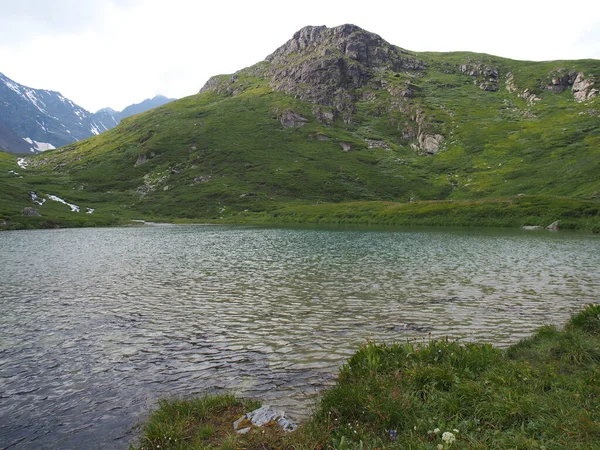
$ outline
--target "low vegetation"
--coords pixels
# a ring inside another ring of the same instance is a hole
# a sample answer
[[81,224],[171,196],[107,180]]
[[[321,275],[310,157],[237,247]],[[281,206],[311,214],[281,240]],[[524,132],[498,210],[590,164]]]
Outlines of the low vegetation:
[[284,433],[275,427],[255,428],[244,436],[233,432],[232,421],[258,405],[231,396],[209,397],[193,400],[163,400],[146,425],[138,449],[455,449],[600,449],[600,304],[590,305],[570,319],[564,327],[544,326],[532,336],[502,351],[488,344],[460,343],[444,340],[426,343],[384,344],[366,343],[340,370],[337,384],[325,392],[313,415],[296,432]]
[[[212,88],[122,121],[119,126],[101,135],[29,158],[27,169],[20,169],[15,156],[0,155],[0,222],[6,221],[4,228],[17,228],[122,224],[132,219],[179,221],[363,223],[395,225],[505,226],[546,225],[560,219],[562,228],[598,231],[600,196],[600,96],[577,101],[572,78],[580,72],[596,88],[600,79],[600,63],[595,60],[539,62],[516,61],[484,54],[403,52],[419,68],[394,71],[385,64],[375,68],[347,56],[342,66],[320,60],[312,66],[328,69],[339,93],[316,103],[302,98],[303,86],[286,78],[290,91],[274,90],[268,61],[216,79]],[[67,206],[51,202],[36,206],[30,195],[57,195],[69,202],[94,209],[94,214],[71,213]],[[289,56],[292,65],[340,52],[326,42],[314,54]],[[360,84],[353,84],[335,71],[341,66],[361,69]],[[430,154],[423,149],[425,137],[442,136]],[[314,71],[308,87],[318,92],[321,69]],[[24,207],[35,207],[43,218],[21,217]],[[382,54],[395,51],[393,46],[381,42]],[[352,31],[347,38],[360,40],[361,31]],[[484,71],[494,72],[485,80]]]

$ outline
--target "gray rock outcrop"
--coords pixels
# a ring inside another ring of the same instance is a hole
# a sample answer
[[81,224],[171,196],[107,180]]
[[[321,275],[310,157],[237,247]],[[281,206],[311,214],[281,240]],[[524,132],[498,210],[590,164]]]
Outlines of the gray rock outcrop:
[[584,72],[579,72],[576,78],[573,83],[572,91],[576,101],[581,102],[594,98],[598,96],[599,90],[593,88],[594,84],[592,80],[585,78]]
[[299,128],[305,125],[308,121],[308,119],[293,111],[289,110],[285,110],[279,114],[279,120],[281,124],[282,124],[284,128]]
[[24,207],[21,213],[24,216],[36,217],[40,217],[41,215],[35,208],[31,207]]
[[556,93],[560,93],[572,86],[577,77],[578,73],[574,71],[568,71],[565,69],[560,68],[555,70],[550,73],[550,82],[544,86],[544,90]]
[[468,63],[470,64],[463,64],[458,67],[460,71],[465,74],[475,78],[474,83],[481,89],[487,91],[498,91],[499,70],[497,68],[484,64]]
[[147,153],[149,154],[144,153],[140,154],[137,159],[134,165],[134,167],[136,167],[145,163],[150,159],[154,158],[157,155],[153,152]]
[[425,69],[425,64],[402,50],[389,44],[379,36],[352,25],[344,25],[332,28],[322,26],[309,26],[300,30],[286,43],[265,59],[270,63],[269,73],[271,80],[271,85],[275,91],[282,91],[314,103],[328,105],[333,103],[341,90],[351,90],[363,87],[373,78],[377,70],[401,71],[405,70],[420,71]]
[[254,427],[261,427],[273,423],[277,423],[284,431],[289,432],[294,431],[297,427],[297,425],[285,416],[285,412],[279,412],[274,410],[269,406],[262,406],[262,407],[248,413],[241,417],[233,423],[234,430],[239,434],[244,434],[249,432]]
[[511,93],[515,93],[521,98],[527,101],[528,105],[532,105],[541,100],[537,95],[528,88],[523,89],[525,90],[520,91],[515,82],[513,73],[508,73],[506,79],[506,89]]

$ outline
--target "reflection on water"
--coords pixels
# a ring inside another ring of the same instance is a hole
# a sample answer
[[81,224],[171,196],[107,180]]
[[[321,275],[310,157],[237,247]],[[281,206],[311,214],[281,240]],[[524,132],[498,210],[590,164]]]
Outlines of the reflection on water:
[[312,406],[316,394],[333,379],[340,364],[365,340],[399,341],[446,336],[506,345],[528,335],[535,327],[547,323],[560,323],[583,304],[596,301],[599,286],[600,240],[594,236],[496,231],[388,231],[289,229],[213,226],[173,226],[161,227],[0,232],[0,448],[124,448],[135,436],[134,427],[159,398],[231,390],[286,409],[292,417],[300,418]]

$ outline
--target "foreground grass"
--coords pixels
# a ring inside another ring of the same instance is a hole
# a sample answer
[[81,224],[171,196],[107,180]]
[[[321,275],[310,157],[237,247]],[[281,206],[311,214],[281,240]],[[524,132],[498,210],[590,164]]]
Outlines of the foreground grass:
[[233,433],[232,422],[244,412],[255,408],[256,404],[230,396],[210,397],[187,401],[178,400],[162,401],[145,426],[139,449],[284,449],[600,449],[600,305],[590,305],[572,318],[562,330],[549,325],[540,328],[534,335],[503,351],[486,344],[463,344],[447,341],[433,341],[426,345],[410,344],[378,345],[368,342],[341,368],[337,385],[325,392],[315,414],[295,432],[286,435],[273,427],[255,429],[243,436]]

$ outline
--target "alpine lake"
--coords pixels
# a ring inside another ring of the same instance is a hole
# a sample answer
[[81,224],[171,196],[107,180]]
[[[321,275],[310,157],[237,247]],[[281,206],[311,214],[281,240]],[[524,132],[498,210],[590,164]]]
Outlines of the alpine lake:
[[495,229],[421,229],[268,227],[205,225],[159,225],[116,228],[94,228],[0,232],[0,448],[16,449],[126,448],[138,436],[139,428],[159,398],[234,392],[286,411],[292,419],[301,420],[312,408],[320,392],[334,381],[340,365],[368,340],[379,342],[425,341],[445,337],[462,341],[489,342],[502,347],[518,341],[543,324],[560,324],[587,303],[597,302],[600,289],[600,236],[573,233]]

